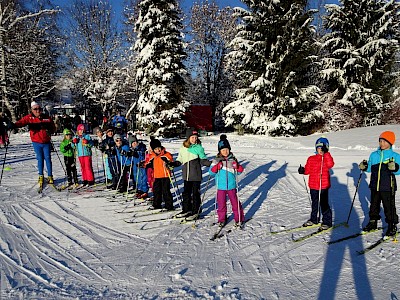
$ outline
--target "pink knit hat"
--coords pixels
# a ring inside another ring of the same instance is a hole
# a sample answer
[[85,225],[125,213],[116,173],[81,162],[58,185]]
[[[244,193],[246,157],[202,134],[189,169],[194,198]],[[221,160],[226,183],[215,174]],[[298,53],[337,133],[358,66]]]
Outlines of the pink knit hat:
[[77,131],[82,131],[80,130],[84,131],[85,130],[85,126],[83,124],[79,124],[77,127]]

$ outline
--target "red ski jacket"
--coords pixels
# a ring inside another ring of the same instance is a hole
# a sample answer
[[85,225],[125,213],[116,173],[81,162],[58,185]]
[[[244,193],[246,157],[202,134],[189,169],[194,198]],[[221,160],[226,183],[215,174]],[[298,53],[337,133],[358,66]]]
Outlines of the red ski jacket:
[[[334,166],[334,162],[331,154],[328,152],[322,155],[317,154],[309,157],[305,166],[305,175],[309,175],[309,179],[308,184],[311,189],[317,190],[330,188],[330,177],[329,170]],[[321,162],[322,164],[322,170],[321,167]]]
[[42,144],[49,143],[51,139],[51,134],[55,132],[55,125],[53,121],[48,115],[42,114],[38,117],[36,117],[32,114],[30,114],[25,116],[15,123],[15,127],[19,128],[28,125],[30,132],[30,137],[32,142],[40,143]]

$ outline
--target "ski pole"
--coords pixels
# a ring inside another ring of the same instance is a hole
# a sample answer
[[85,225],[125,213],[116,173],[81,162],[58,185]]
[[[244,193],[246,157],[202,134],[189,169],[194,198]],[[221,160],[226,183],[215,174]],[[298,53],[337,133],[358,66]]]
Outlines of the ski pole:
[[67,176],[67,172],[64,166],[58,153],[55,147],[54,148],[54,144],[52,140],[50,140],[52,146],[61,165],[66,176]]
[[238,192],[237,176],[237,171],[236,169],[234,170],[235,174],[235,187],[236,191],[237,205],[237,210],[239,223],[240,225],[241,219],[240,204]]
[[2,169],[0,179],[0,185],[1,185],[3,174],[6,160],[7,152],[8,152],[9,140],[7,144],[6,142],[5,152],[3,160]]
[[[395,208],[396,210],[395,203],[395,196],[394,181],[393,176],[394,178],[394,173],[390,174],[391,184],[391,188],[390,203],[391,213],[392,221],[391,219],[392,224],[389,224],[389,226],[393,226],[395,221],[394,216],[395,218]],[[397,237],[397,229],[393,239],[393,242],[397,243],[398,242]],[[393,156],[391,160],[392,162],[394,161]]]
[[351,207],[349,211],[348,217],[346,222],[345,225],[347,227],[349,226],[348,222],[349,222],[350,217],[353,207],[354,203],[358,190],[361,180],[362,176],[364,172],[365,171],[361,171],[360,173],[356,187],[355,193],[353,197]]
[[322,172],[324,157],[324,155],[322,155],[321,165],[320,172],[320,184],[319,188],[318,205],[318,222],[320,221],[321,215],[321,201],[322,185]]
[[[304,184],[308,197],[310,204],[311,208],[312,207],[312,203],[311,196],[308,189],[304,174],[302,174]],[[300,166],[301,168],[301,163]]]
[[179,193],[178,185],[175,174],[173,168],[172,171],[171,169],[172,173],[176,186],[177,186],[178,198],[179,199],[181,203],[180,202],[180,207],[182,207],[183,200],[180,191]]
[[[166,171],[168,172],[166,172],[169,178],[173,188],[174,188],[174,192],[176,197],[177,197],[178,200],[180,200],[178,195],[177,193],[177,189],[173,182],[172,178],[170,174],[170,172]],[[182,208],[181,203],[179,203],[180,208]]]

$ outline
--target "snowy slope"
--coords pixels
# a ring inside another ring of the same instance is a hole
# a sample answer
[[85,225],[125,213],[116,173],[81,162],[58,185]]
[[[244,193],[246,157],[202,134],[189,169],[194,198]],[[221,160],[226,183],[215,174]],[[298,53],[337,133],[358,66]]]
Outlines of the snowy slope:
[[[204,219],[198,221],[196,230],[189,224],[181,225],[177,220],[167,220],[129,224],[122,220],[131,218],[137,221],[164,218],[165,214],[142,216],[144,205],[131,208],[132,203],[112,202],[111,194],[101,191],[73,193],[65,191],[59,193],[48,187],[41,196],[36,193],[35,186],[37,179],[36,160],[27,134],[12,135],[6,165],[0,189],[0,299],[277,299],[396,299],[400,297],[398,278],[400,251],[398,243],[388,242],[361,256],[356,253],[380,238],[382,231],[331,245],[325,243],[356,232],[364,225],[369,203],[368,177],[363,176],[348,227],[341,227],[298,243],[293,242],[291,238],[313,231],[273,234],[269,232],[302,224],[309,217],[310,205],[302,175],[297,174],[298,164],[304,164],[308,156],[313,154],[315,141],[320,135],[291,138],[272,138],[257,136],[227,134],[234,154],[245,167],[245,172],[239,176],[239,197],[244,206],[246,218],[251,218],[243,231],[234,230],[213,242],[209,239],[213,232],[215,184],[211,179],[205,192],[208,175],[204,169],[203,192],[205,196],[203,209]],[[336,224],[346,221],[360,172],[356,166],[363,159],[368,159],[370,152],[378,147],[378,135],[385,130],[392,130],[400,137],[399,126],[379,126],[324,134],[331,142],[331,152],[336,163],[333,169],[330,199]],[[202,137],[203,146],[211,159],[216,154],[218,136]],[[53,153],[54,174],[59,184],[63,182],[63,170],[57,156]],[[183,140],[163,140],[163,145],[175,156]],[[103,174],[101,162],[97,153],[92,159],[96,176]],[[178,187],[183,188],[180,167],[175,172]],[[124,208],[131,213],[116,213]],[[61,136],[53,138],[57,146]],[[227,229],[233,224],[231,217]]]

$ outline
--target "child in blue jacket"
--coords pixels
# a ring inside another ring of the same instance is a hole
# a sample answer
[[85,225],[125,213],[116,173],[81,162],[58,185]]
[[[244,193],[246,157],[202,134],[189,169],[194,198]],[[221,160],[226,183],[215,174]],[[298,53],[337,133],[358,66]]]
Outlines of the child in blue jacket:
[[118,178],[116,187],[118,190],[118,192],[126,192],[128,185],[128,178],[127,174],[131,171],[131,152],[129,146],[126,141],[119,134],[115,134],[114,137],[116,154],[117,162],[117,172],[116,177]]
[[209,172],[211,176],[215,177],[217,189],[217,202],[218,224],[220,226],[224,226],[226,222],[226,215],[227,211],[226,202],[226,197],[229,197],[234,215],[235,226],[241,227],[245,221],[243,209],[237,195],[237,188],[236,175],[241,173],[244,169],[238,162],[234,155],[230,152],[231,148],[229,143],[225,135],[221,135],[218,145],[218,150],[219,152],[216,158],[212,161]]
[[144,163],[146,154],[146,147],[144,143],[138,141],[137,137],[133,135],[129,135],[128,140],[129,146],[131,147],[132,159],[132,171],[131,177],[133,180],[136,190],[136,197],[139,198],[143,198],[143,199],[148,197],[148,192],[149,188],[148,185],[147,172],[142,164]]
[[400,175],[399,165],[400,159],[400,155],[392,150],[392,146],[395,141],[395,134],[390,131],[384,131],[379,137],[379,148],[375,151],[371,153],[368,162],[364,160],[359,165],[360,170],[372,173],[369,186],[371,191],[371,198],[369,216],[370,219],[368,224],[362,229],[365,231],[377,230],[377,222],[380,218],[380,204],[382,201],[385,215],[385,220],[388,226],[385,236],[395,236],[397,232],[398,216],[396,212],[395,201],[395,192],[397,189],[397,185],[395,175]]

